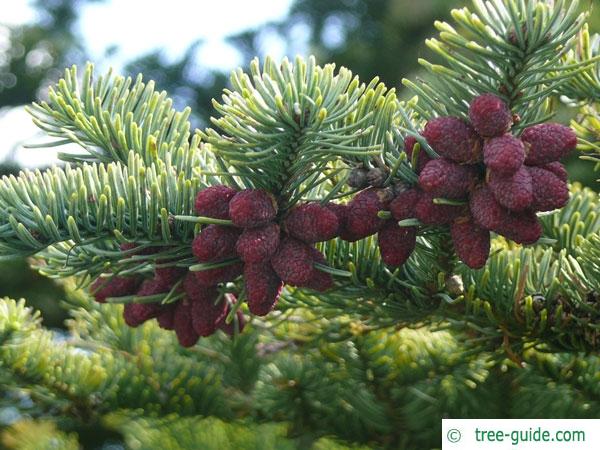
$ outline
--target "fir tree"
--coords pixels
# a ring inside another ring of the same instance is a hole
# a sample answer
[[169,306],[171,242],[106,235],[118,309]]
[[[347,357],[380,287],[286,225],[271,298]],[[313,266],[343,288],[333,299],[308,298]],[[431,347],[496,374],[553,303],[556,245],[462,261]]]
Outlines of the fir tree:
[[[20,301],[0,300],[0,401],[21,417],[3,430],[2,443],[11,448],[73,448],[120,440],[133,448],[432,448],[440,445],[441,417],[599,417],[600,393],[597,385],[600,305],[600,219],[597,193],[574,182],[562,209],[552,203],[566,181],[560,165],[548,166],[536,140],[536,126],[550,122],[560,101],[580,110],[572,125],[585,158],[600,162],[598,37],[591,37],[577,1],[475,0],[472,9],[453,10],[454,25],[436,22],[440,35],[426,42],[440,57],[437,62],[420,61],[432,76],[403,83],[415,96],[405,101],[376,79],[364,84],[347,69],[316,65],[314,58],[251,63],[249,72],[234,71],[221,99],[214,102],[213,128],[191,131],[188,110],[176,111],[166,93],[155,90],[154,83],[107,74],[97,77],[89,64],[80,79],[73,66],[49,93],[48,101],[30,106],[34,122],[52,138],[44,147],[76,142],[82,151],[59,155],[66,165],[2,178],[0,185],[0,252],[3,259],[28,256],[43,275],[64,280],[71,319],[67,337],[42,327],[39,316]],[[475,196],[486,188],[500,201],[492,180],[498,171],[526,171],[533,183],[526,214],[504,204],[492,241],[478,213]],[[499,158],[490,142],[507,132],[510,152],[526,151],[517,165],[513,156]],[[463,134],[453,154],[435,140],[437,128]],[[563,139],[552,144],[561,152],[573,133],[564,126],[552,125]],[[464,235],[482,237],[466,252]],[[499,112],[492,123],[484,117],[492,105]],[[434,184],[446,175],[451,185]],[[417,207],[408,197],[418,192]]]

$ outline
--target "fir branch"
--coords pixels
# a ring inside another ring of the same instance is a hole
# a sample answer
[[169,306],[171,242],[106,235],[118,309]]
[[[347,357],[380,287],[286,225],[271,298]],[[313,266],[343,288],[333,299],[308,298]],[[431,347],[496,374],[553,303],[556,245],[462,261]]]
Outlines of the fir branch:
[[580,159],[588,160],[594,163],[596,171],[600,170],[600,101],[582,106],[576,118],[572,120],[570,125],[575,131],[578,136],[578,149],[584,152]]
[[146,164],[150,164],[158,158],[162,159],[168,153],[175,154],[180,149],[198,148],[199,140],[196,136],[190,144],[190,124],[188,120],[191,111],[188,107],[181,113],[172,108],[172,100],[168,98],[165,91],[156,92],[153,80],[145,84],[142,80],[142,75],[138,75],[134,81],[129,77],[113,76],[112,71],[94,80],[94,65],[87,63],[82,79],[78,81],[76,65],[66,71],[63,79],[49,89],[49,102],[35,103],[26,109],[31,114],[36,125],[57,140],[39,145],[35,147],[51,147],[71,143],[79,144],[86,152],[80,154],[62,153],[58,156],[63,160],[73,162],[111,162],[118,161],[127,164],[130,150],[140,155]]
[[570,256],[565,249],[557,253],[550,248],[544,251],[540,249],[519,249],[497,252],[490,260],[484,269],[477,271],[465,270],[462,274],[465,286],[465,310],[456,318],[451,310],[448,316],[449,322],[462,329],[469,322],[479,329],[503,339],[508,352],[519,353],[528,345],[545,344],[554,350],[573,351],[596,351],[600,344],[600,339],[596,323],[600,314],[597,298],[600,286],[597,282],[599,275],[600,254],[597,250],[600,241],[597,232],[584,236],[579,234],[572,246]]
[[581,306],[585,312],[592,314],[593,319],[600,314],[600,307],[597,300],[600,295],[600,233],[597,232],[586,236],[585,239],[580,239],[579,244],[575,250],[575,256],[569,258],[564,272],[570,282],[566,284],[566,289],[571,298],[577,300],[577,306]]
[[[176,414],[160,418],[144,416],[141,411],[130,411],[124,410],[109,415],[104,419],[107,425],[123,434],[128,447],[175,449],[202,449],[215,450],[219,449],[252,450],[291,450],[303,448],[300,439],[294,439],[287,436],[285,425],[280,423],[251,423],[243,421],[226,422],[213,417],[199,417],[183,418]],[[333,439],[323,438],[314,443],[314,449],[366,450],[339,444]]]
[[6,299],[0,301],[0,329],[6,329],[9,323],[16,329],[4,338],[0,347],[0,371],[11,373],[21,387],[44,387],[53,396],[66,402],[76,415],[91,420],[104,412],[125,407],[136,408],[165,413],[177,411],[181,414],[213,414],[223,417],[230,416],[230,405],[226,402],[223,388],[216,374],[217,367],[192,359],[189,352],[175,353],[171,350],[176,346],[174,336],[158,330],[156,325],[133,329],[126,327],[122,319],[118,319],[122,307],[109,305],[111,319],[105,317],[101,327],[113,321],[113,330],[120,330],[122,344],[128,341],[128,349],[121,349],[112,341],[79,340],[73,339],[66,341],[57,339],[54,334],[42,328],[33,314],[21,304]]
[[[331,267],[349,272],[349,278],[336,278],[336,288],[326,293],[317,295],[309,291],[288,289],[284,292],[282,309],[308,307],[319,317],[331,318],[346,315],[357,322],[355,326],[369,329],[390,326],[413,326],[424,324],[476,333],[481,349],[494,350],[502,347],[516,355],[528,344],[543,342],[558,349],[574,351],[597,349],[595,326],[586,317],[595,317],[596,309],[589,306],[600,287],[590,280],[600,279],[598,254],[593,248],[600,227],[597,195],[589,189],[574,185],[569,203],[560,211],[542,217],[545,235],[554,242],[551,246],[519,247],[497,238],[485,268],[473,271],[464,265],[457,265],[451,248],[444,250],[445,234],[427,234],[420,238],[417,250],[400,269],[392,271],[381,262],[374,237],[351,243],[336,240],[326,243],[323,248]],[[451,286],[453,276],[459,275],[464,286]],[[353,331],[351,327],[344,332],[336,331],[339,335],[348,337]]]
[[[486,416],[498,413],[500,407],[490,411],[490,405],[499,405],[499,393],[485,388],[490,379],[492,364],[485,353],[471,359],[457,340],[446,333],[431,333],[425,330],[402,329],[394,331],[389,328],[375,331],[356,330],[352,337],[342,342],[332,343],[330,339],[317,341],[315,347],[303,347],[295,353],[302,353],[302,358],[282,352],[261,374],[256,390],[260,410],[267,417],[279,417],[291,422],[296,433],[335,434],[343,438],[361,442],[370,441],[393,448],[404,448],[402,443],[407,435],[415,436],[414,448],[433,448],[439,437],[439,416],[461,416],[465,410],[465,402],[479,414]],[[470,400],[487,394],[489,403],[476,405]],[[423,430],[434,430],[430,435]],[[391,428],[385,435],[381,431]],[[289,408],[290,403],[297,406]]]
[[571,198],[568,204],[559,210],[543,216],[540,218],[544,230],[543,236],[556,240],[554,247],[557,252],[563,250],[570,253],[578,246],[582,237],[588,236],[600,230],[600,204],[598,200],[598,194],[589,188],[583,187],[578,183],[571,185]]
[[[76,245],[80,250],[75,250],[75,255],[102,256],[102,250],[111,249],[99,243],[106,239],[138,240],[142,243],[156,241],[165,244],[191,240],[195,225],[185,222],[172,222],[169,216],[179,214],[191,214],[195,195],[200,183],[197,178],[189,179],[171,165],[169,156],[163,163],[146,166],[139,155],[130,152],[127,166],[120,163],[102,164],[84,164],[80,167],[54,168],[44,173],[26,171],[17,176],[4,177],[0,182],[0,246],[4,258],[29,255],[42,251],[50,245],[70,242],[71,247]],[[57,247],[53,255],[61,251],[65,247]],[[68,261],[67,253],[62,264]]]
[[0,343],[4,342],[4,340],[9,339],[14,332],[20,332],[27,333],[36,329],[40,326],[41,320],[39,312],[33,312],[31,308],[25,307],[25,300],[21,298],[18,302],[5,299],[0,302],[0,316],[2,319],[0,322]]
[[434,64],[424,60],[419,60],[432,76],[425,80],[418,80],[415,84],[407,79],[402,82],[419,96],[418,112],[426,119],[438,115],[452,115],[466,117],[468,106],[472,98],[482,93],[491,92],[506,100],[512,111],[521,118],[514,130],[518,130],[544,120],[553,112],[546,99],[575,76],[588,69],[587,65],[561,70],[561,59],[570,48],[573,39],[583,23],[586,13],[578,14],[578,1],[536,1],[494,0],[486,2],[474,0],[475,13],[466,8],[453,10],[452,15],[459,28],[455,28],[444,22],[436,22],[436,27],[440,32],[439,39],[429,39],[426,45],[442,58],[444,65]]
[[[276,351],[257,356],[256,335],[241,346],[217,335],[203,341],[200,346],[221,356],[215,360],[198,350],[175,350],[174,338],[150,323],[131,330],[115,314],[120,307],[95,304],[81,292],[68,289],[72,296],[68,306],[76,312],[69,339],[40,344],[39,336],[50,336],[23,306],[11,301],[0,302],[0,330],[12,329],[10,336],[4,336],[0,350],[0,371],[14,371],[25,386],[37,379],[35,387],[48,386],[53,396],[68,390],[79,408],[49,409],[47,417],[60,419],[57,423],[97,424],[120,432],[129,445],[135,442],[165,448],[173,445],[212,448],[217,435],[219,448],[229,445],[283,448],[289,443],[294,449],[301,433],[304,443],[332,445],[319,436],[334,436],[357,443],[402,448],[431,448],[439,439],[439,416],[462,417],[473,415],[480,417],[536,417],[535,411],[544,410],[544,417],[557,417],[565,409],[547,408],[561,393],[561,404],[569,405],[568,414],[584,418],[597,413],[598,405],[594,377],[599,362],[596,356],[578,356],[573,365],[573,354],[549,355],[529,350],[523,354],[528,366],[520,370],[505,361],[501,354],[479,353],[477,348],[465,344],[465,336],[422,329],[384,329],[372,331],[355,327],[352,335],[338,343],[330,339],[294,340],[306,332],[311,309],[277,325],[271,321],[275,334],[261,336],[263,349],[270,345]],[[258,382],[246,371],[239,373],[252,379],[241,396],[238,389],[249,381],[227,376],[233,365],[243,363],[257,366]],[[93,411],[88,411],[78,398],[95,384]],[[231,418],[225,411],[234,404],[237,420],[226,422],[215,417],[206,420],[205,413]],[[557,384],[556,395],[540,396],[550,381]],[[522,410],[523,398],[539,399],[528,413]],[[89,359],[99,378],[85,377]],[[244,434],[244,429],[261,438],[259,443]],[[64,361],[77,354],[77,365]],[[56,407],[58,397],[46,399]],[[23,332],[27,322],[36,328]],[[256,418],[265,425],[256,425]],[[339,448],[348,448],[342,441]]]
[[[600,34],[590,35],[586,24],[579,33],[576,46],[565,55],[563,63],[565,67],[571,67],[578,68],[577,73],[573,76],[559,89],[559,93],[563,95],[562,99],[569,104],[580,105],[578,116],[572,120],[570,124],[577,134],[579,139],[578,149],[585,153],[581,158],[594,162],[596,170],[600,169]],[[595,62],[591,65],[585,65],[587,62]]]
[[[529,368],[521,374],[517,374],[516,381],[519,387],[515,394],[524,400],[518,402],[514,402],[513,407],[520,417],[534,417],[538,418],[551,417],[595,418],[595,410],[600,404],[600,387],[593,381],[599,372],[600,368],[600,360],[596,355],[588,356],[565,353],[550,353],[530,350],[526,352],[524,356]],[[539,401],[530,403],[527,412],[523,411],[522,402],[526,402],[535,395],[539,396],[541,392],[549,396],[548,403]],[[544,389],[550,382],[556,387],[552,390]],[[552,404],[552,408],[547,408],[548,404]],[[570,401],[563,401],[568,397]]]
[[[600,34],[595,34],[590,36],[588,25],[584,24],[578,35],[575,45],[568,53],[564,55],[561,71],[566,71],[566,76],[568,76],[568,81],[560,86],[559,93],[567,97],[567,103],[580,102],[600,102]],[[560,76],[560,71],[555,76]]]
[[[208,217],[189,220],[198,188],[221,183],[237,187],[260,187],[278,195],[283,215],[293,204],[309,197],[323,202],[350,194],[345,185],[348,166],[378,167],[390,170],[386,185],[399,178],[410,183],[416,179],[400,143],[404,135],[417,135],[419,122],[434,114],[465,115],[469,99],[478,93],[493,91],[504,97],[521,117],[519,128],[543,119],[550,99],[562,85],[588,72],[594,60],[588,53],[572,56],[577,63],[562,64],[584,17],[577,14],[577,3],[494,0],[484,3],[475,1],[476,15],[466,9],[453,11],[461,32],[439,22],[440,40],[430,40],[428,45],[446,58],[447,66],[424,64],[438,77],[431,83],[408,84],[421,96],[400,105],[395,94],[376,79],[365,86],[344,67],[336,73],[332,64],[319,68],[312,59],[276,64],[268,58],[262,67],[254,60],[248,75],[239,70],[232,73],[232,87],[215,106],[221,117],[212,120],[216,128],[200,133],[209,143],[203,148],[198,133],[188,146],[189,128],[163,97],[141,83],[108,76],[92,84],[92,70],[89,66],[80,89],[73,68],[51,93],[51,103],[32,107],[50,134],[87,145],[90,154],[74,157],[81,167],[56,168],[43,174],[28,172],[0,181],[0,251],[7,257],[40,253],[47,262],[42,271],[51,276],[98,274],[109,271],[122,274],[147,273],[168,255],[184,268],[192,264],[189,244],[200,223],[211,223]],[[580,244],[598,230],[596,203],[584,195],[557,215],[544,219],[547,234],[556,240],[554,248],[500,249],[483,271],[470,271],[459,265],[467,290],[450,289],[446,282],[456,273],[456,260],[445,233],[422,227],[417,249],[403,268],[393,271],[382,264],[373,237],[351,245],[336,239],[323,245],[330,269],[336,276],[336,288],[318,297],[312,292],[288,289],[283,306],[289,308],[308,305],[325,317],[347,313],[369,327],[445,322],[452,326],[477,330],[498,347],[498,339],[515,339],[517,349],[539,337],[572,350],[596,344],[584,338],[568,345],[562,341],[571,331],[581,337],[591,328],[581,320],[566,324],[560,317],[561,309],[584,304],[576,282]],[[115,244],[125,242],[165,248],[153,257],[124,257]],[[110,141],[115,126],[130,141]],[[533,300],[538,293],[548,301],[540,313]],[[422,151],[434,153],[424,140],[419,138]],[[564,274],[571,282],[560,286]],[[103,162],[87,164],[90,159]]]
[[381,154],[384,134],[394,113],[395,95],[375,80],[365,86],[343,66],[336,75],[332,64],[318,67],[312,57],[307,61],[297,58],[292,64],[286,59],[279,65],[267,57],[261,70],[257,58],[251,63],[249,75],[237,69],[231,76],[232,90],[226,90],[220,103],[215,101],[214,106],[221,116],[211,120],[220,131],[208,129],[202,134],[222,166],[232,173],[230,178],[248,187],[261,188],[279,195],[286,202],[299,190],[305,188],[308,192],[327,180],[327,164],[339,158],[363,161],[368,164],[369,156]]

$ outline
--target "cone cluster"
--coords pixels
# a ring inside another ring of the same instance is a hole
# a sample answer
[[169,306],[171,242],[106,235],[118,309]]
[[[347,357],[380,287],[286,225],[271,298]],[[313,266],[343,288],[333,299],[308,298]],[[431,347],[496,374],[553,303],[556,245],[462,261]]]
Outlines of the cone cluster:
[[[136,296],[141,302],[125,304],[123,314],[125,323],[134,328],[154,318],[161,328],[174,331],[180,344],[185,347],[193,346],[201,336],[209,336],[219,329],[232,336],[234,332],[234,323],[227,324],[225,320],[237,299],[231,294],[221,295],[216,287],[208,288],[198,283],[192,272],[176,267],[161,267],[166,261],[157,261],[152,279],[139,276],[126,277],[114,276],[109,278],[99,277],[92,283],[91,292],[97,302],[104,303],[110,297]],[[160,248],[154,247],[137,250],[135,244],[121,245],[121,251],[126,251],[128,255],[147,255],[158,252]],[[175,286],[174,294],[179,300],[169,303],[163,304],[158,301],[144,301],[152,296],[170,293]],[[236,312],[236,320],[240,331],[244,328],[245,320],[240,310]]]
[[[512,135],[513,116],[505,102],[494,94],[483,94],[473,100],[469,109],[469,121],[450,116],[440,117],[430,120],[425,126],[421,134],[440,157],[434,159],[417,145],[417,140],[411,136],[405,139],[405,151],[419,177],[416,186],[391,190],[370,188],[360,192],[348,205],[346,229],[340,236],[350,241],[377,233],[382,260],[388,265],[398,266],[404,263],[415,247],[416,231],[415,226],[398,226],[398,221],[416,218],[424,225],[449,226],[454,247],[459,258],[471,268],[481,268],[489,257],[491,231],[521,244],[532,244],[540,238],[542,229],[535,212],[548,211],[563,207],[568,202],[567,172],[559,160],[576,147],[576,135],[569,127],[554,123],[543,123],[526,128],[519,137]],[[393,218],[387,221],[380,218],[379,211],[389,210]],[[390,200],[389,191],[394,193]]]
[[[200,192],[196,200],[196,212],[206,217],[231,219],[233,226],[208,225],[193,241],[193,252],[200,263],[213,263],[238,261],[221,269],[210,269],[194,273],[201,284],[208,286],[231,280],[243,273],[246,298],[249,309],[255,315],[267,315],[274,307],[284,284],[323,291],[332,286],[333,281],[330,275],[315,268],[314,263],[325,264],[324,256],[314,248],[314,243],[329,240],[338,235],[339,223],[337,216],[328,206],[313,202],[298,205],[281,217],[276,200],[271,194],[263,190],[248,189],[237,192],[224,186],[212,186]],[[228,267],[233,267],[225,277],[221,272]],[[222,213],[227,208],[227,214]]]
[[[126,304],[124,311],[125,322],[134,328],[148,320],[156,319],[161,327],[175,331],[182,346],[193,346],[201,336],[209,336],[218,329],[233,334],[233,325],[224,322],[236,300],[232,294],[222,295],[217,286],[243,276],[246,300],[251,313],[262,316],[268,314],[275,306],[284,284],[312,289],[322,292],[334,285],[331,275],[316,268],[314,264],[327,265],[325,257],[314,247],[315,243],[336,238],[340,233],[339,205],[331,204],[323,205],[313,202],[300,204],[281,216],[275,197],[263,190],[249,189],[238,191],[226,186],[218,185],[203,189],[196,197],[195,210],[199,216],[223,220],[231,220],[232,225],[211,224],[204,227],[192,242],[192,252],[198,262],[206,266],[196,271],[164,266],[157,261],[153,278],[127,277],[98,278],[92,285],[92,292],[98,302],[105,302],[108,297],[136,296],[140,302]],[[178,282],[175,294],[179,294],[180,300],[164,305],[158,302],[143,301],[144,297],[169,293]],[[244,317],[238,309],[237,323],[243,328]],[[139,254],[133,246],[125,246],[123,250]]]

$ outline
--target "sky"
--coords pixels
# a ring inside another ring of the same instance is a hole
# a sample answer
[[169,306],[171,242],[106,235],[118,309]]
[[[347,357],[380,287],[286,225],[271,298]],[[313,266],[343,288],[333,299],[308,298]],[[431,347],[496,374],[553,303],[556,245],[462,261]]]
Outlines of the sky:
[[[201,38],[206,44],[200,59],[205,66],[232,69],[241,64],[234,50],[223,42],[225,37],[267,22],[284,18],[290,7],[291,0],[157,0],[111,0],[105,3],[92,3],[84,6],[80,26],[81,32],[86,38],[87,48],[93,56],[100,57],[106,48],[115,44],[119,46],[119,52],[115,57],[115,62],[122,62],[157,48],[163,49],[168,56],[174,59],[182,55],[190,43]],[[98,27],[99,24],[110,24],[110,27]],[[139,16],[139,21],[130,19]]]
[[[225,43],[226,36],[259,26],[264,23],[285,18],[293,0],[109,0],[104,2],[84,4],[81,8],[81,14],[78,29],[90,56],[100,70],[104,70],[111,66],[118,71],[128,61],[156,49],[162,49],[168,60],[175,60],[183,54],[190,44],[201,38],[203,43],[195,59],[205,67],[230,70],[242,64],[236,51]],[[0,160],[12,151],[20,164],[30,167],[49,164],[56,160],[56,149],[22,149],[22,142],[33,143],[48,140],[38,135],[37,130],[21,107],[8,110],[0,110]],[[30,8],[28,0],[10,0],[10,6],[3,5],[0,20],[1,24],[16,25],[35,20],[35,11]],[[267,39],[265,51],[276,58],[283,56],[283,45],[275,39]],[[118,47],[117,51],[107,56],[106,50],[112,47]]]

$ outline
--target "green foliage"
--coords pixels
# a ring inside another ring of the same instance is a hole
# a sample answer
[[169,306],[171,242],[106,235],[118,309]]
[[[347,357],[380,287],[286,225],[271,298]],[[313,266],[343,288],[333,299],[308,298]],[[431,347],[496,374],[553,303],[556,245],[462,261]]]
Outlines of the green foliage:
[[465,287],[465,306],[467,315],[473,318],[472,326],[479,331],[490,321],[497,324],[495,330],[485,329],[486,340],[501,341],[508,352],[520,353],[523,346],[540,345],[540,340],[554,349],[574,349],[584,351],[597,346],[595,325],[600,311],[593,300],[597,287],[597,275],[593,272],[600,261],[599,256],[593,248],[597,241],[600,229],[597,193],[576,185],[569,203],[559,212],[544,217],[543,223],[546,237],[556,240],[554,246],[531,248],[518,248],[499,241],[485,269],[474,271],[465,268],[461,271]]
[[[338,174],[341,169],[328,170],[328,164],[339,157],[367,160],[368,155],[381,153],[381,144],[364,142],[366,136],[389,129],[389,119],[383,124],[373,120],[381,109],[391,118],[395,108],[393,93],[384,97],[385,87],[374,80],[367,86],[361,85],[348,69],[342,68],[335,74],[334,65],[316,66],[313,57],[307,61],[297,58],[293,64],[286,60],[279,65],[267,57],[262,70],[257,59],[252,62],[249,75],[239,70],[232,73],[232,90],[225,90],[222,104],[212,102],[221,118],[211,119],[224,135],[212,129],[207,129],[203,136],[210,145],[220,167],[229,169],[227,179],[235,185],[239,179],[244,185],[265,189],[287,199],[299,200],[300,195],[310,195],[311,190]],[[343,185],[346,177],[341,177],[340,182],[329,190],[338,191]]]
[[274,450],[278,449],[289,450],[296,448],[292,440],[286,439],[284,426],[271,424],[259,425],[244,423],[226,423],[215,418],[182,418],[176,415],[170,416],[160,419],[150,419],[129,414],[115,413],[105,419],[106,423],[114,426],[124,434],[126,443],[129,448],[193,449],[256,450]]
[[[559,96],[586,114],[577,127],[581,148],[594,160],[597,141],[597,50],[587,34],[577,2],[509,0],[474,1],[474,14],[465,8],[452,13],[458,27],[438,22],[439,39],[428,40],[429,47],[444,59],[439,65],[421,61],[434,78],[405,83],[417,96],[403,103],[376,78],[365,85],[347,69],[317,65],[314,59],[252,61],[249,71],[235,70],[220,102],[213,101],[217,114],[210,129],[190,134],[189,111],[177,112],[164,92],[155,92],[153,84],[111,75],[95,78],[90,65],[79,82],[73,67],[50,93],[48,101],[30,107],[35,122],[56,140],[47,146],[75,142],[85,151],[61,156],[73,165],[4,177],[0,183],[0,258],[35,255],[40,272],[52,277],[70,277],[67,304],[71,317],[66,338],[41,326],[39,316],[17,301],[0,301],[0,382],[9,394],[25,394],[36,403],[35,422],[16,422],[7,432],[12,446],[27,448],[19,427],[41,427],[46,434],[76,445],[69,433],[85,426],[115,432],[132,448],[325,448],[355,444],[377,447],[419,449],[439,446],[439,417],[591,416],[598,413],[597,356],[582,356],[600,349],[600,224],[597,193],[574,184],[568,206],[543,217],[544,239],[526,248],[495,237],[487,266],[475,271],[458,262],[445,229],[420,226],[417,248],[405,265],[392,271],[383,264],[373,236],[352,244],[336,239],[319,245],[335,278],[334,289],[317,295],[311,290],[286,288],[277,310],[264,320],[252,317],[245,331],[232,340],[221,331],[190,349],[179,348],[174,337],[151,322],[135,329],[124,326],[121,305],[94,305],[79,288],[101,273],[146,275],[167,259],[184,268],[193,264],[189,243],[204,223],[231,223],[192,215],[194,197],[201,188],[216,184],[267,189],[276,195],[284,213],[300,201],[347,201],[354,192],[345,183],[352,167],[388,169],[385,186],[414,183],[416,176],[403,151],[403,138],[416,133],[426,119],[443,113],[464,116],[472,96],[491,91],[505,98],[520,118],[515,130],[550,118]],[[120,243],[162,247],[158,254],[142,256],[119,250]],[[522,409],[522,398],[539,398],[529,412]],[[240,279],[224,288],[240,291]],[[538,395],[555,386],[557,395]],[[422,151],[433,152],[421,138]],[[560,395],[570,407],[558,406]]]
[[595,64],[580,72],[577,76],[572,78],[559,91],[566,96],[569,102],[580,105],[579,113],[571,122],[571,126],[579,136],[579,149],[586,154],[581,158],[595,162],[596,171],[600,169],[600,66],[600,34],[589,35],[588,26],[584,26],[579,35],[576,47],[565,56],[565,64],[583,64],[587,61],[596,61]]
[[557,212],[547,215],[542,218],[542,224],[544,228],[544,235],[551,239],[555,239],[556,243],[554,246],[555,251],[566,250],[569,254],[573,248],[578,245],[580,238],[596,233],[600,230],[600,206],[598,203],[598,194],[594,191],[588,188],[584,188],[580,185],[576,183],[571,186],[572,196],[570,202],[563,208]]
[[515,378],[516,394],[522,401],[513,403],[511,407],[511,414],[517,417],[530,418],[597,418],[600,398],[596,381],[599,371],[599,360],[596,356],[588,358],[584,358],[579,355],[557,354],[530,351],[525,354],[526,367]]
[[[571,121],[571,125],[577,133],[579,138],[579,147],[585,154],[581,158],[594,162],[596,171],[600,170],[600,103],[596,102],[582,106],[576,120]],[[598,89],[600,91],[600,83]]]
[[[72,252],[90,258],[85,261],[90,267],[90,260],[97,252],[87,244],[98,243],[99,251],[112,249],[110,245],[102,242],[103,238],[137,239],[149,241],[156,240],[168,243],[174,239],[190,240],[193,229],[193,224],[179,222],[172,226],[169,222],[170,214],[190,214],[199,180],[186,178],[184,173],[176,171],[169,159],[147,167],[138,156],[131,151],[127,166],[117,162],[106,165],[85,163],[79,167],[56,167],[43,173],[26,171],[16,177],[5,177],[0,184],[3,226],[1,247],[5,256],[23,256],[42,251],[50,245],[70,241],[69,249],[54,247],[51,258],[58,258],[57,269],[65,268],[64,262]],[[187,153],[185,158],[191,167],[194,163],[193,153]],[[112,257],[120,259],[121,255],[114,252]],[[173,172],[178,173],[180,177],[172,177]],[[81,246],[74,251],[73,245]]]
[[22,420],[4,432],[0,438],[0,442],[8,449],[30,450],[77,450],[80,448],[78,443],[77,436],[72,434],[70,435],[58,430],[54,423],[47,421],[42,421]]
[[[310,310],[298,310],[283,322],[276,318],[267,322],[254,320],[245,332],[233,341],[220,332],[188,350],[178,348],[172,335],[150,322],[136,329],[127,328],[119,317],[120,305],[96,306],[69,281],[70,337],[65,340],[40,327],[38,316],[22,304],[6,299],[0,302],[0,379],[5,392],[28,396],[41,408],[15,421],[3,431],[3,441],[8,448],[31,448],[30,433],[39,433],[41,441],[75,444],[78,433],[90,428],[104,431],[100,438],[112,443],[122,441],[132,448],[166,449],[279,448],[391,448],[421,449],[439,446],[441,417],[596,417],[600,410],[595,380],[599,357],[526,350],[522,369],[504,358],[501,352],[486,353],[467,343],[464,336],[442,331],[385,328],[374,332],[354,327],[354,333],[339,343],[310,332],[314,325]],[[529,408],[524,409],[523,399],[530,399]]]
[[133,83],[130,77],[113,76],[111,72],[94,80],[93,65],[87,64],[82,81],[78,82],[77,68],[73,65],[54,88],[49,89],[49,102],[34,103],[28,110],[33,117],[33,122],[50,136],[60,138],[55,141],[38,145],[43,148],[74,142],[86,150],[86,154],[60,154],[61,159],[73,162],[93,161],[108,162],[117,161],[128,163],[130,149],[141,155],[147,165],[182,147],[187,148],[190,135],[189,108],[179,113],[172,108],[172,100],[168,98],[166,92],[155,92],[153,81],[144,84],[140,74]]
[[225,391],[217,374],[219,369],[209,357],[203,362],[190,358],[191,354],[184,352],[174,354],[172,350],[176,345],[174,336],[159,331],[157,326],[133,330],[126,327],[120,317],[121,307],[116,305],[95,313],[87,300],[87,310],[81,310],[72,324],[73,335],[84,337],[92,326],[101,335],[88,341],[75,337],[73,342],[62,341],[54,334],[40,327],[38,316],[14,301],[2,302],[3,310],[0,325],[2,332],[1,371],[11,374],[9,386],[19,387],[34,386],[31,395],[42,403],[58,405],[66,411],[72,408],[77,414],[90,419],[114,407],[144,408],[149,412],[177,412],[181,414],[209,414],[228,416],[228,403],[216,400],[225,398]]
[[416,83],[407,80],[403,83],[419,95],[421,103],[417,109],[426,119],[435,114],[465,116],[470,99],[479,93],[492,92],[506,100],[512,109],[520,118],[517,129],[546,120],[552,113],[552,107],[547,98],[563,84],[588,68],[590,61],[584,59],[582,64],[568,65],[559,69],[561,57],[583,24],[586,15],[578,12],[579,1],[559,1],[554,2],[538,1],[496,0],[488,2],[473,1],[474,13],[467,8],[457,9],[452,12],[457,28],[443,22],[436,22],[436,27],[440,32],[439,39],[427,40],[427,46],[441,56],[445,64],[433,64],[425,60],[419,60],[432,76]]
[[[596,102],[600,99],[600,56],[600,34],[595,34],[590,37],[588,24],[584,24],[578,35],[577,39],[574,46],[564,57],[564,67],[579,67],[576,73],[566,78],[566,82],[559,87],[559,92],[573,101]],[[590,65],[590,62],[595,63]]]

